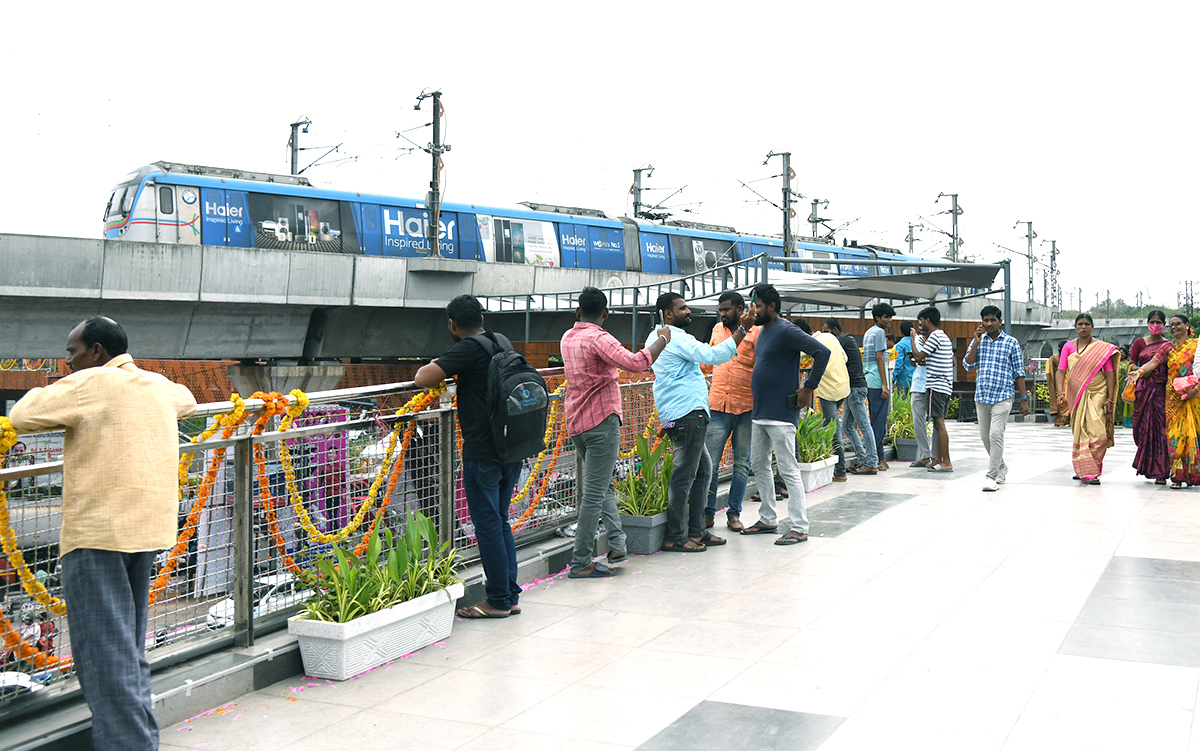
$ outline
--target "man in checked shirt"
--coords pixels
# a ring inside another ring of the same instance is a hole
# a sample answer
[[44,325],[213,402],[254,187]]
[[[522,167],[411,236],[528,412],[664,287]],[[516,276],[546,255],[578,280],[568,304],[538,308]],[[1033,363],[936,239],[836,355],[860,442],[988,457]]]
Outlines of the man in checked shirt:
[[615,574],[611,566],[592,561],[598,520],[603,515],[610,543],[609,564],[626,558],[626,536],[621,525],[611,480],[619,452],[622,408],[617,369],[640,373],[648,370],[672,337],[670,328],[664,326],[647,348],[633,354],[601,327],[609,315],[606,295],[595,287],[585,287],[580,294],[576,312],[578,321],[562,338],[560,347],[568,385],[565,397],[566,431],[583,463],[583,485],[569,578],[605,578]]

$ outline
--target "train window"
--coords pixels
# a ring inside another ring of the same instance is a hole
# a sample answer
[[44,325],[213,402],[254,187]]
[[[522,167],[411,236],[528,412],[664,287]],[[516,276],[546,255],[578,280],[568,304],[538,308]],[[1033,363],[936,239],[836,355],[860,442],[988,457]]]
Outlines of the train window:
[[159,210],[161,214],[169,215],[174,213],[173,198],[173,190],[168,186],[161,186],[159,189]]
[[105,212],[105,219],[109,219],[116,218],[121,212],[120,208],[126,188],[122,186],[115,189],[111,196]]
[[137,192],[137,186],[130,186],[126,189],[124,198],[121,204],[121,210],[123,215],[128,214],[132,209]]

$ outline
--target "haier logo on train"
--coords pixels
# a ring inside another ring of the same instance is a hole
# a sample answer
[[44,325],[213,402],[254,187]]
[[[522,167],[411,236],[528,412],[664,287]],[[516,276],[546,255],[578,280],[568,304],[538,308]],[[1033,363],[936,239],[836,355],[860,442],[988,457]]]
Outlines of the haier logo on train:
[[586,245],[586,241],[585,239],[574,234],[570,234],[566,232],[561,232],[561,240],[564,245],[569,245],[575,247],[582,247]]
[[243,208],[226,204],[218,204],[215,202],[205,202],[205,214],[210,216],[214,215],[217,216],[233,218],[241,218],[243,215]]
[[[408,248],[417,249],[428,249],[429,215],[427,211],[417,212],[382,207],[382,216],[385,246],[400,249]],[[456,244],[454,220],[438,222],[438,234],[440,247],[445,251],[452,251]]]

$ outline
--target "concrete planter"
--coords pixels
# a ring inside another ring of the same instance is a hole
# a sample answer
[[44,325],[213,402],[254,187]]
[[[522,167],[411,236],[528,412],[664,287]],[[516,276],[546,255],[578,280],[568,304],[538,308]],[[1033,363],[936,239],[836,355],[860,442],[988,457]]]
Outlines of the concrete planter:
[[304,668],[307,675],[338,680],[345,680],[390,660],[395,659],[450,635],[456,601],[463,596],[465,589],[462,582],[345,623],[338,623],[309,620],[300,615],[288,619],[288,631],[298,637]]
[[661,550],[665,538],[667,521],[667,512],[663,512],[649,517],[641,516],[621,515],[621,522],[627,538],[626,543],[628,552],[634,554],[649,555]]
[[832,456],[818,462],[806,463],[802,462],[798,464],[801,474],[805,490],[810,491],[832,484],[833,480],[834,468],[837,463],[837,456]]
[[917,460],[917,441],[914,439],[896,439],[896,460],[903,462],[911,462]]

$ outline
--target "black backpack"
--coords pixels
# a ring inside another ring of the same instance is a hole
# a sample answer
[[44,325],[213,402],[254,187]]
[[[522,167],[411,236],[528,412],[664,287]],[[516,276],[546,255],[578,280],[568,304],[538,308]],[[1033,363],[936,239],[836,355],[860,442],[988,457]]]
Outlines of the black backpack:
[[501,334],[490,333],[468,337],[479,344],[491,358],[488,368],[486,401],[489,407],[492,439],[498,457],[504,463],[516,462],[537,455],[547,448],[544,441],[547,418],[549,397],[544,379],[527,361],[523,355],[513,350],[511,342]]

